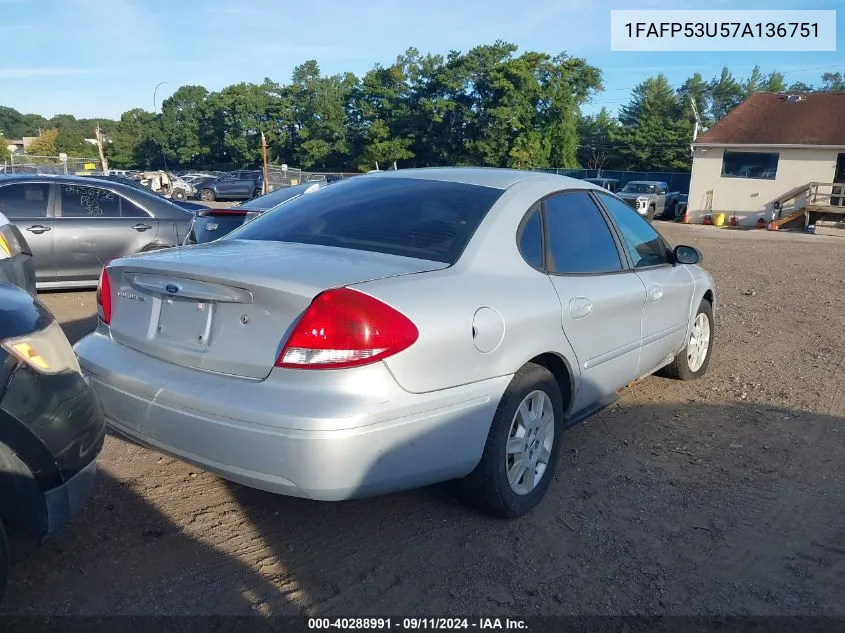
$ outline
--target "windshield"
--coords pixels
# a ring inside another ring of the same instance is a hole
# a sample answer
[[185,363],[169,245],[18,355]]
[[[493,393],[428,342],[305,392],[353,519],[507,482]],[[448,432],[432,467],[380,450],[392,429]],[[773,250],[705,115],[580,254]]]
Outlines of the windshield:
[[499,189],[461,183],[410,178],[389,178],[361,176],[325,187],[314,193],[292,200],[281,208],[264,214],[231,233],[223,239],[261,240],[323,245],[391,254],[452,264],[457,260],[486,214],[503,192]]
[[287,187],[277,190],[242,203],[236,208],[243,209],[267,210],[304,193],[312,187],[318,187],[324,185],[324,183],[314,182],[304,183],[304,184]]
[[626,193],[632,193],[643,194],[656,193],[658,186],[652,183],[640,183],[632,182],[627,184],[622,188],[621,192]]

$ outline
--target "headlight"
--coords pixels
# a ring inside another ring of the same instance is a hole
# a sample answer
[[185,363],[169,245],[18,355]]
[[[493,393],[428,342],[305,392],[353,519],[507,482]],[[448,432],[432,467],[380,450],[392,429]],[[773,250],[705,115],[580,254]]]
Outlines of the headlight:
[[17,256],[23,252],[21,242],[13,225],[7,224],[0,227],[0,260],[8,259]]
[[69,342],[58,323],[54,320],[47,328],[23,336],[3,340],[0,344],[7,352],[39,373],[52,374],[67,372],[81,373],[77,358]]

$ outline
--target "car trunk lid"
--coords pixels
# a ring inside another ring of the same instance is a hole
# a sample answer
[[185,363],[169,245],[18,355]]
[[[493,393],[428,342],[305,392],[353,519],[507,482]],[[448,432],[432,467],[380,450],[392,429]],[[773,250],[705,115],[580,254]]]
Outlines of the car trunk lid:
[[441,269],[447,264],[392,255],[314,245],[244,240],[226,240],[207,244],[156,252],[114,261],[109,267],[112,300],[111,333],[114,341],[149,355],[181,366],[256,379],[268,376],[292,327],[316,295],[324,290],[377,279]]

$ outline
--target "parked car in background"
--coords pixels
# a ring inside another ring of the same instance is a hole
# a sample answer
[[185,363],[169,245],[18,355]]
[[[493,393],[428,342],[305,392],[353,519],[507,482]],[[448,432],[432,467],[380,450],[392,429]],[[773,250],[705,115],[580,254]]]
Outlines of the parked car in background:
[[681,220],[687,212],[688,202],[688,194],[683,193],[679,193],[671,206],[666,207],[663,214],[658,218],[663,220],[676,221]]
[[206,180],[213,179],[217,177],[213,174],[207,173],[189,173],[181,176],[182,180],[192,185],[195,185],[199,182]]
[[249,170],[231,172],[219,177],[198,182],[195,186],[199,199],[203,201],[228,200],[244,200],[260,196],[263,192],[263,175],[261,171]]
[[211,243],[110,261],[101,278],[98,329],[75,345],[83,370],[90,378],[112,428],[151,447],[245,485],[325,501],[379,494],[459,478],[468,498],[495,515],[522,516],[540,502],[552,480],[566,427],[585,419],[616,399],[619,388],[659,370],[686,380],[706,373],[712,346],[714,286],[694,247],[670,247],[651,225],[613,194],[583,181],[540,172],[466,168],[432,168],[366,174],[302,196]]
[[299,197],[317,191],[328,184],[324,181],[305,183],[277,190],[227,209],[210,209],[198,212],[195,216],[185,241],[185,245],[204,243],[219,239],[236,228],[265,212],[274,210],[284,204]]
[[584,180],[591,183],[603,188],[613,193],[617,193],[620,187],[620,182],[618,179],[606,178],[602,178],[585,178]]
[[197,191],[193,185],[185,181],[175,174],[164,170],[158,170],[156,171],[145,171],[138,174],[138,178],[141,184],[166,198],[178,201],[188,200],[187,199],[196,195]]
[[209,208],[201,203],[178,199],[168,198],[159,192],[155,192],[151,189],[143,184],[138,180],[130,177],[126,177],[119,175],[110,175],[108,176],[99,175],[90,177],[100,180],[105,180],[113,182],[117,182],[140,190],[158,195],[187,210],[194,212]]
[[33,262],[31,249],[19,229],[8,221],[4,214],[0,212],[0,283],[8,283],[19,287],[34,295],[36,291],[35,267]]
[[627,183],[618,192],[618,196],[642,216],[646,217],[649,221],[663,214],[666,207],[673,208],[679,194],[678,192],[668,193],[668,183],[661,181],[632,181]]
[[0,177],[0,210],[25,236],[33,255],[38,289],[95,287],[103,264],[110,259],[140,252],[181,245],[188,231],[193,214],[162,197],[118,182],[92,179],[92,177],[34,175]]
[[102,412],[94,392],[81,374],[75,354],[57,321],[39,301],[23,290],[0,282],[0,473],[0,598],[8,581],[9,547],[5,527],[11,525],[30,537],[40,540],[53,534],[86,503],[91,493],[96,471],[96,459],[103,445],[105,428]]

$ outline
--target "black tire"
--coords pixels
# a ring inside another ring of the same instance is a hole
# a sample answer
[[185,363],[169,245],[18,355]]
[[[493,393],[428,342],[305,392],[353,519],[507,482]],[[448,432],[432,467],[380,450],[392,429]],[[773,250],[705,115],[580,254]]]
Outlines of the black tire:
[[215,195],[213,190],[206,188],[204,188],[200,191],[199,198],[203,201],[207,202],[211,201],[215,201]]
[[257,188],[253,191],[253,193],[252,198],[256,198],[262,195],[263,195],[262,190],[263,189]]
[[[543,498],[553,478],[559,457],[564,427],[564,408],[560,388],[554,377],[546,368],[529,362],[518,371],[504,393],[494,416],[480,463],[473,472],[460,482],[462,495],[466,502],[494,516],[505,518],[515,518],[525,515],[538,505]],[[542,391],[549,397],[554,415],[554,434],[548,462],[540,480],[530,493],[520,495],[513,491],[508,481],[506,462],[506,446],[517,410],[524,398],[534,391]]]
[[708,369],[710,363],[715,331],[712,305],[708,300],[702,299],[695,317],[697,320],[700,314],[704,314],[709,322],[710,332],[706,355],[701,366],[694,372],[690,367],[689,360],[687,351],[689,339],[692,335],[688,338],[683,350],[675,357],[671,363],[662,369],[658,373],[662,376],[679,380],[691,380],[699,378],[705,375]]
[[2,600],[7,585],[9,568],[10,552],[8,541],[3,524],[2,520],[0,520],[0,600]]
[[176,200],[182,201],[187,200],[187,193],[184,189],[178,188],[173,191],[171,195],[171,199]]

